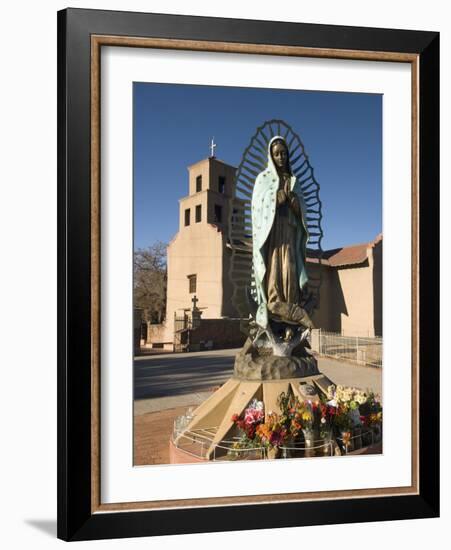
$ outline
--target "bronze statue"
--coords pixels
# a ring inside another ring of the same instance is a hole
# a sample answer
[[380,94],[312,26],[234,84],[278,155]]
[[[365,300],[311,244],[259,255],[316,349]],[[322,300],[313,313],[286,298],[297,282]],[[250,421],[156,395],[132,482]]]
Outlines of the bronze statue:
[[[253,190],[252,201],[253,247],[253,261],[254,277],[257,294],[258,309],[256,315],[256,323],[262,329],[267,329],[270,317],[289,324],[300,325],[306,328],[311,328],[312,324],[308,315],[300,305],[302,296],[305,291],[308,279],[305,263],[308,232],[305,220],[305,208],[301,188],[296,177],[291,170],[288,148],[284,138],[280,136],[275,136],[269,141],[267,167],[257,176]],[[293,331],[288,325],[285,329],[285,340],[291,339]]]
[[[288,125],[281,121],[269,121],[258,129],[244,155],[236,176],[236,191],[233,205],[235,216],[232,222],[230,237],[233,251],[231,277],[235,285],[234,302],[246,321],[242,328],[247,330],[248,340],[235,361],[235,375],[243,377],[281,378],[311,374],[317,371],[316,361],[306,350],[313,325],[310,316],[317,304],[319,284],[310,279],[306,266],[307,244],[319,247],[321,213],[318,192],[319,187],[301,141]],[[252,235],[247,231],[252,227]]]

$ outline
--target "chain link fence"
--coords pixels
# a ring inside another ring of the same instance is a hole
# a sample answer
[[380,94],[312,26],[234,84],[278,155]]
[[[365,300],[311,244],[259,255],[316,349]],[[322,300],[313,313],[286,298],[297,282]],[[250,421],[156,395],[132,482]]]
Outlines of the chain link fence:
[[321,355],[331,357],[342,359],[354,363],[378,368],[382,368],[382,337],[376,337],[344,336],[338,333],[328,332],[321,329],[313,330],[312,339],[312,349]]

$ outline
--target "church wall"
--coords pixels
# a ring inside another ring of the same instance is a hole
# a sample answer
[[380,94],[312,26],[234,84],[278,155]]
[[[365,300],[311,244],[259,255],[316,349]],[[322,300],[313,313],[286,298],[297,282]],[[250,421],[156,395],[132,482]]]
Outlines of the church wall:
[[355,264],[338,268],[326,265],[308,264],[309,272],[315,273],[318,269],[322,269],[322,280],[320,290],[320,306],[313,314],[312,319],[316,328],[349,336],[370,336],[381,335],[382,311],[381,303],[382,275],[382,243],[375,246],[374,261],[370,249],[369,254],[370,260],[359,265]]
[[317,275],[318,270],[321,270],[321,282],[319,298],[319,306],[314,312],[312,316],[312,320],[316,328],[331,332],[342,333],[342,315],[347,313],[343,292],[337,270],[327,265],[320,265],[313,263],[308,263],[308,268],[309,274]]
[[217,192],[219,191],[218,185],[220,176],[225,177],[225,186],[223,194],[227,196],[232,196],[233,186],[233,182],[235,174],[236,168],[227,164],[218,161],[210,163],[210,190]]
[[167,320],[165,323],[157,324],[152,324],[148,323],[147,328],[147,339],[146,344],[167,344],[172,343],[173,340],[172,333],[169,333],[168,328],[169,328],[166,324]]
[[[179,234],[185,230],[190,230],[191,227],[195,226],[200,222],[196,222],[196,206],[201,204],[201,224],[204,224],[206,219],[207,206],[208,202],[208,191],[202,191],[191,196],[185,197],[179,200],[180,207],[179,220],[179,225],[180,229]],[[190,209],[190,222],[189,226],[185,226],[185,209]]]
[[329,315],[329,308],[328,306],[330,299],[329,295],[330,291],[330,284],[328,280],[328,269],[315,263],[307,262],[307,268],[309,276],[317,277],[320,270],[322,279],[319,294],[319,306],[313,313],[312,318],[315,328],[321,328],[324,330],[330,330]]
[[206,190],[209,179],[209,165],[206,161],[201,161],[189,167],[189,195],[191,196],[196,193],[196,180],[197,176],[202,175],[202,191]]
[[[341,311],[341,331],[343,335],[362,336],[374,337],[373,294],[372,266],[367,262],[361,267],[356,265],[337,269],[339,284],[343,296],[345,301],[345,311]],[[336,307],[335,303],[330,306]]]
[[[229,198],[221,194],[216,192],[210,191],[210,195],[208,205],[207,221],[211,224],[217,225],[222,228],[226,229],[228,220],[229,210]],[[221,222],[218,222],[215,216],[215,205],[221,206],[222,211],[221,218]]]
[[240,322],[236,319],[206,319],[201,322],[200,327],[190,333],[190,343],[193,349],[218,349],[237,348],[242,347],[246,339],[246,335],[240,330]]
[[233,285],[231,281],[229,272],[230,268],[232,254],[231,250],[225,247],[226,238],[224,241],[224,250],[222,272],[223,270],[223,289],[222,312],[222,316],[235,318],[239,317],[239,315],[233,304],[232,300],[233,290]]
[[[214,162],[210,162],[209,199],[207,219],[208,223],[214,224],[218,223],[215,217],[215,205],[221,206],[222,210],[222,221],[218,224],[227,232],[227,227],[229,216],[230,197],[232,196],[234,175],[235,175],[235,168],[220,162],[216,161]],[[220,192],[219,183],[220,177],[224,178],[225,186],[224,184],[223,192]]]
[[168,280],[167,303],[167,323],[174,319],[174,311],[181,316],[183,308],[191,310],[193,305],[191,301],[194,295],[189,293],[189,286],[188,275],[197,275],[196,295],[199,301],[197,305],[202,311],[202,318],[216,318],[221,316],[222,292],[222,234],[216,228],[202,223],[193,225],[178,233],[176,237],[168,247]]

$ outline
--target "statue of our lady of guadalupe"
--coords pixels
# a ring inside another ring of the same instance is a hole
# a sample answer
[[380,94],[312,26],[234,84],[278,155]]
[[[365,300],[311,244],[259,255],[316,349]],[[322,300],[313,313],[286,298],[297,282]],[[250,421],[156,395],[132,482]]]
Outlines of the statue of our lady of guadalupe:
[[305,298],[308,277],[305,264],[306,260],[306,246],[309,238],[305,216],[305,206],[300,185],[291,169],[288,149],[285,139],[275,135],[268,144],[268,153],[267,166],[256,178],[252,196],[253,265],[255,286],[258,307],[255,322],[260,329],[267,329],[270,318],[291,325],[298,325],[304,328],[311,328],[312,324],[308,315],[301,305]]

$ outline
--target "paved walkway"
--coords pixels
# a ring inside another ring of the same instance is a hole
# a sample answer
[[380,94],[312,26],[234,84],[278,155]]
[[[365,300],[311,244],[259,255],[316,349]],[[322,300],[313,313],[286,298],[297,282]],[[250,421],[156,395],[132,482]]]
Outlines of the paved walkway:
[[319,357],[319,370],[331,379],[334,383],[349,386],[355,386],[365,390],[371,390],[382,396],[382,369],[375,367],[369,367],[351,363],[331,358]]
[[186,406],[176,407],[162,411],[143,414],[134,417],[134,452],[133,463],[135,466],[144,465],[165,464],[169,464],[169,443],[173,428],[173,424],[176,417],[184,414],[186,410]]
[[161,411],[178,407],[183,405],[184,409],[192,405],[196,406],[199,405],[209,397],[214,392],[212,391],[194,393],[190,393],[182,395],[135,400],[134,405],[134,414],[135,416],[148,413]]
[[184,353],[179,353],[167,355],[143,356],[134,359],[134,372],[135,386],[134,399],[156,398],[189,394],[208,391],[212,391],[212,388],[223,384],[231,375],[233,371],[234,358],[239,349]]

